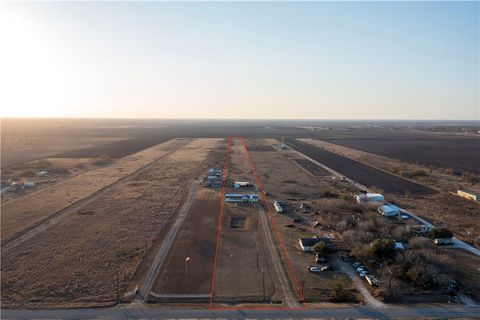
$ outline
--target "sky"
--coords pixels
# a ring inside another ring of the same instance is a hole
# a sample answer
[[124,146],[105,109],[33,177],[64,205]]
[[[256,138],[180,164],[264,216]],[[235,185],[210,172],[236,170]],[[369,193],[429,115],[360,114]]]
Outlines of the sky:
[[480,2],[152,2],[2,2],[0,6],[0,108],[2,117],[194,118],[289,119],[413,119],[480,120]]

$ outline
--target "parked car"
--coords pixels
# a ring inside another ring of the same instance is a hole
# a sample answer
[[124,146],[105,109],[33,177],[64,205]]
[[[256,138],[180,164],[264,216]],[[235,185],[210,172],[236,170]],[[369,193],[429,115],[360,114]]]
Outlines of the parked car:
[[328,265],[324,266],[322,266],[321,269],[321,271],[326,272],[324,271],[329,271],[334,270],[334,268]]
[[362,271],[359,273],[359,277],[364,278],[366,277],[367,273],[367,271]]
[[342,254],[341,257],[342,261],[347,262],[349,261],[349,259],[347,255],[346,254]]
[[356,272],[358,273],[364,271],[365,271],[365,267],[364,266],[360,266],[356,268]]
[[322,271],[320,266],[310,266],[309,268],[308,266],[308,271],[311,272],[315,273],[319,272],[323,272]]
[[361,265],[361,262],[354,262],[352,265],[353,268],[356,268]]

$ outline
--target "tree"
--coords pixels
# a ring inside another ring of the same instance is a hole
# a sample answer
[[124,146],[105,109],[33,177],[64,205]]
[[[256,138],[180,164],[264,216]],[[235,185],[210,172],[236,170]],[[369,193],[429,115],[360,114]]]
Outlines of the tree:
[[453,237],[453,233],[449,230],[445,228],[434,228],[431,232],[430,230],[429,236],[431,239],[444,238],[449,238]]
[[327,256],[331,254],[333,250],[332,249],[326,242],[322,241],[320,241],[313,246],[313,252],[318,255],[321,256]]
[[383,259],[392,255],[394,251],[394,240],[385,238],[380,238],[382,239],[377,239],[372,242],[371,245],[371,251],[373,256],[380,259]]
[[330,288],[331,292],[330,296],[330,300],[334,302],[345,302],[349,300],[350,298],[348,289],[349,285],[349,282],[345,276],[341,275],[335,275],[328,283],[328,287]]

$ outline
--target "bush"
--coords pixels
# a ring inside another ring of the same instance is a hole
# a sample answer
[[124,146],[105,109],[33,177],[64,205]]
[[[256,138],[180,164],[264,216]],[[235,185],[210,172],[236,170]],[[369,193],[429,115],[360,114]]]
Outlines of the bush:
[[384,259],[392,255],[394,251],[394,240],[385,238],[381,238],[383,239],[377,239],[372,242],[370,248],[371,246],[371,252],[373,256],[380,259]]
[[330,301],[335,302],[345,302],[351,300],[348,288],[349,286],[349,282],[347,278],[343,275],[335,275],[328,283],[328,287],[330,288],[331,292],[330,297]]
[[36,176],[36,175],[35,171],[31,170],[31,169],[27,170],[22,171],[21,176],[24,177],[31,177]]
[[406,171],[402,172],[402,176],[409,178],[422,177],[427,177],[428,175],[426,171],[422,169],[418,169],[420,170],[408,171]]
[[444,238],[451,238],[453,235],[453,233],[449,230],[445,228],[434,228],[431,232],[430,230],[429,236],[431,239]]
[[70,172],[66,167],[58,166],[53,166],[55,167],[51,167],[48,171],[50,172],[48,173],[59,174],[69,174]]
[[105,155],[101,155],[96,159],[92,161],[92,164],[98,166],[106,165],[112,162],[113,161],[109,156]]

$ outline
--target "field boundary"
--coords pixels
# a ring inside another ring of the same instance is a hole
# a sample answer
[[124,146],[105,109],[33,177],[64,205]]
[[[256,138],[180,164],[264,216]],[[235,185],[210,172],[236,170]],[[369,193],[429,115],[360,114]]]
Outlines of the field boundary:
[[[307,309],[307,305],[305,301],[301,287],[293,265],[280,233],[278,225],[273,217],[272,209],[268,202],[261,182],[249,152],[244,138],[240,136],[232,136],[227,138],[226,158],[223,176],[222,188],[220,201],[221,201],[217,234],[217,241],[214,262],[214,268],[212,276],[212,284],[211,288],[209,309],[214,310],[302,310]],[[245,151],[257,184],[263,202],[264,202],[270,221],[274,228],[274,234],[279,244],[280,242],[280,248],[284,253],[287,266],[293,278],[299,296],[304,307],[292,308],[279,306],[275,307],[213,307],[213,295],[215,283],[215,277],[217,260],[221,230],[221,225],[224,208],[224,197],[226,184],[226,180],[229,166],[230,145],[234,139],[238,140],[242,145]]]

